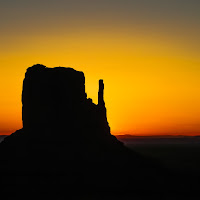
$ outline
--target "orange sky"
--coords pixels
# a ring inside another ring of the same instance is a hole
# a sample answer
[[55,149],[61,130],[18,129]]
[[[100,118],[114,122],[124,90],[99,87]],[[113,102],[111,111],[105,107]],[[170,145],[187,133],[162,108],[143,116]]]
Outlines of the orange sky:
[[98,84],[98,79],[104,79],[105,87],[105,101],[107,109],[109,123],[113,134],[137,134],[142,135],[169,134],[200,135],[200,15],[197,6],[184,3],[178,4],[179,1],[170,1],[168,7],[155,1],[150,7],[147,0],[144,4],[138,3],[133,5],[130,1],[103,1],[97,5],[88,0],[83,6],[79,0],[77,5],[69,1],[63,1],[59,0],[59,4],[52,0],[46,5],[37,1],[31,4],[20,1],[21,5],[10,4],[2,3],[1,22],[2,31],[0,35],[0,120],[0,134],[9,134],[22,127],[21,116],[21,99],[22,83],[26,69],[34,64],[39,63],[51,67],[59,66],[72,67],[85,73],[86,81],[86,93],[97,104]]

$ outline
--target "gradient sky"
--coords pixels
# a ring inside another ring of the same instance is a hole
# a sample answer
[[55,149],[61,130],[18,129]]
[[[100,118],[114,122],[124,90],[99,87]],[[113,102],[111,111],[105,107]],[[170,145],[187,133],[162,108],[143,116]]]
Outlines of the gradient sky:
[[86,93],[97,104],[98,80],[102,78],[105,84],[105,99],[109,122],[112,134],[138,134],[142,135],[161,134],[175,134],[196,135],[200,134],[200,0],[194,0],[16,0],[0,1],[0,106],[0,134],[9,134],[22,127],[21,116],[21,99],[22,83],[26,69],[34,64],[39,63],[51,67],[59,66],[72,67],[85,73],[86,81]]

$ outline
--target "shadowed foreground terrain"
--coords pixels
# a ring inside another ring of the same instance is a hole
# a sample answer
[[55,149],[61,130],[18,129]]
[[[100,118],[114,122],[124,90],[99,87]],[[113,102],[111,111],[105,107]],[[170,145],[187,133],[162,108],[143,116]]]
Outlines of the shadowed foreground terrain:
[[[85,78],[83,73],[70,68],[48,68],[42,65],[36,65],[27,69],[23,85],[22,100],[23,105],[22,110],[23,128],[17,131],[4,139],[0,146],[1,159],[0,168],[2,175],[0,180],[2,190],[8,194],[14,193],[42,194],[49,195],[57,194],[59,198],[72,196],[81,197],[91,195],[97,199],[107,197],[124,198],[129,196],[141,199],[143,197],[152,195],[157,198],[174,194],[180,195],[185,192],[183,180],[187,181],[194,180],[193,177],[185,177],[181,174],[166,169],[155,159],[150,158],[131,150],[110,133],[110,128],[107,120],[105,103],[103,97],[104,85],[103,80],[99,80],[98,105],[94,104],[91,99],[87,98],[85,91]],[[193,184],[192,187],[186,187],[190,193],[197,190],[197,185]]]
[[137,136],[121,135],[116,137],[125,144],[129,148],[139,153],[156,159],[161,161],[163,165],[169,169],[174,170],[185,173],[194,174],[200,174],[200,136]]

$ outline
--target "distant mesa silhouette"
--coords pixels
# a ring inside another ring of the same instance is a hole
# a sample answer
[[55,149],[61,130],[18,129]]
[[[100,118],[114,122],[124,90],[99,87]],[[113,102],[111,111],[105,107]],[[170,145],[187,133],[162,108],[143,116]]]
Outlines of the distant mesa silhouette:
[[30,189],[33,185],[44,189],[56,184],[58,189],[64,185],[69,191],[74,188],[80,190],[88,191],[107,190],[123,190],[154,187],[161,187],[158,175],[162,170],[159,164],[132,151],[127,148],[110,133],[110,128],[107,119],[104,98],[104,85],[103,80],[99,80],[98,105],[94,104],[91,99],[87,97],[85,90],[85,80],[84,73],[70,68],[59,67],[53,68],[48,68],[43,65],[37,64],[27,69],[23,83],[22,102],[22,112],[23,128],[10,135],[0,144],[1,160],[0,169],[5,172],[1,179],[4,185],[10,175],[13,174],[12,184],[18,185],[25,180],[27,189]]

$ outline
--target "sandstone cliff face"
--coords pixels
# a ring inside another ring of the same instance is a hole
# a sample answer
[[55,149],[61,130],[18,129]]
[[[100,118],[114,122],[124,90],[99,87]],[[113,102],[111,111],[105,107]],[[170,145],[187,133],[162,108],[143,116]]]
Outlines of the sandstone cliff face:
[[28,68],[25,77],[23,85],[22,100],[23,107],[22,110],[23,128],[29,132],[33,132],[33,136],[37,138],[37,132],[40,131],[39,138],[45,137],[45,141],[49,137],[51,137],[56,134],[60,138],[68,140],[71,137],[98,137],[110,136],[110,128],[107,121],[105,104],[103,97],[103,80],[99,81],[98,105],[93,104],[91,99],[87,99],[87,95],[85,92],[85,78],[83,73],[70,68],[56,67],[58,68],[48,68],[42,65],[35,65],[35,66]]
[[66,123],[74,121],[76,116],[76,110],[85,103],[86,99],[85,86],[85,78],[83,73],[75,70],[71,68],[62,68],[60,67],[51,69],[41,65],[35,65],[27,70],[24,81],[23,86],[22,100],[23,106],[22,112],[23,114],[23,124],[24,128],[32,129],[33,128],[43,128],[47,127],[51,128],[63,126],[64,121]]
[[[124,148],[122,143],[117,140],[110,132],[110,128],[107,120],[105,104],[103,97],[104,87],[103,80],[99,80],[98,105],[94,104],[91,99],[87,99],[87,95],[85,91],[85,78],[83,73],[70,68],[59,67],[53,68],[48,68],[39,64],[28,68],[25,77],[23,84],[22,101],[23,106],[22,111],[23,129],[18,131],[7,138],[1,146],[5,145],[7,143],[14,146],[18,143],[18,147],[14,154],[21,154],[22,150],[19,151],[20,147],[30,154],[36,155],[36,152],[41,155],[43,153],[48,155],[50,151],[63,157],[77,157],[73,153],[79,154],[84,159],[99,159],[106,158],[110,151],[115,148],[117,149]],[[74,152],[70,149],[74,149],[74,145],[79,145]],[[13,141],[20,137],[19,141]]]

